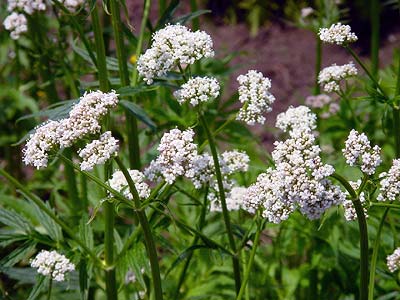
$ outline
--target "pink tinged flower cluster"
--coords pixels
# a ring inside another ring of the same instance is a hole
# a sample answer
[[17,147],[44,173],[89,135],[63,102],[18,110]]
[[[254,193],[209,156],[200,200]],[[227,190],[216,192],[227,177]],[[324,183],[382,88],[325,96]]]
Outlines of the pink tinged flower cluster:
[[145,53],[138,58],[137,69],[140,76],[142,76],[147,84],[151,84],[156,77],[162,77],[179,66],[189,65],[203,58],[214,57],[213,43],[211,37],[203,31],[197,31],[193,32],[188,28],[179,24],[174,25],[169,25],[153,34],[151,48],[147,49]]
[[391,255],[387,256],[387,266],[390,272],[392,272],[392,273],[399,269],[400,265],[400,248],[397,248]]
[[391,167],[388,172],[384,172],[379,175],[381,179],[380,184],[380,192],[377,198],[378,201],[393,201],[399,196],[400,192],[400,159],[394,159]]
[[376,145],[372,147],[367,137],[364,133],[360,133],[353,129],[350,133],[345,143],[345,147],[342,151],[347,163],[351,166],[360,166],[362,172],[366,174],[371,175],[375,173],[376,168],[380,165],[382,161],[380,157],[380,153],[381,151],[380,147]]
[[7,16],[3,23],[4,26],[6,30],[10,31],[10,37],[15,40],[18,40],[22,34],[28,31],[27,22],[27,20],[24,14],[14,12]]
[[65,276],[66,274],[75,270],[75,266],[71,263],[69,259],[55,251],[48,251],[42,250],[31,262],[31,267],[36,268],[38,273],[49,277],[53,280],[61,282],[65,280]]
[[328,208],[342,203],[346,195],[326,177],[335,172],[332,166],[324,164],[320,157],[321,148],[316,144],[313,130],[316,126],[316,118],[306,106],[300,106],[296,108],[290,108],[284,113],[278,115],[276,126],[284,131],[288,131],[290,137],[284,141],[275,142],[275,149],[272,154],[276,169],[271,168],[259,176],[257,182],[249,187],[245,201],[245,205],[251,213],[261,208],[264,216],[271,222],[278,223],[288,218],[289,214],[297,208],[310,219],[318,219]]
[[94,140],[78,151],[78,155],[83,159],[80,166],[81,170],[88,171],[92,170],[95,166],[103,164],[118,153],[118,140],[112,137],[111,132],[107,131],[100,136],[99,140]]
[[42,11],[46,10],[46,5],[44,0],[8,0],[8,3],[7,10],[11,12],[14,11],[22,11],[27,14],[30,15],[34,13],[36,11]]
[[[125,177],[122,171],[117,170],[113,174],[111,178],[109,179],[108,183],[112,188],[121,193],[128,199],[132,200],[133,196],[130,191],[128,184],[128,182]],[[150,189],[148,185],[145,181],[145,177],[143,173],[137,170],[128,170],[130,176],[141,199],[147,199],[150,195]]]
[[321,41],[328,43],[339,45],[346,45],[346,44],[354,42],[358,40],[358,37],[351,31],[351,27],[348,25],[344,25],[340,23],[339,23],[331,25],[329,28],[320,28],[319,30],[319,34],[318,34]]
[[339,66],[334,64],[321,70],[318,76],[318,83],[322,86],[324,91],[328,93],[335,92],[340,92],[340,82],[350,77],[357,76],[358,72],[353,62],[350,62],[347,64]]
[[239,87],[238,91],[239,95],[239,100],[243,105],[235,119],[245,122],[249,125],[253,125],[257,123],[264,124],[265,120],[264,114],[272,110],[271,106],[275,100],[275,98],[269,91],[271,87],[271,82],[269,78],[264,77],[262,73],[251,69],[247,74],[238,76],[237,80],[239,83]]
[[56,121],[51,120],[36,128],[34,133],[30,135],[23,151],[23,160],[26,165],[31,165],[39,169],[47,166],[49,152],[57,147],[65,148],[70,146],[80,139],[88,135],[100,133],[101,128],[100,119],[107,114],[110,108],[115,107],[118,102],[118,96],[113,90],[109,93],[104,93],[99,90],[94,92],[86,93],[81,97],[79,102],[75,104],[69,114],[69,118],[67,118]]

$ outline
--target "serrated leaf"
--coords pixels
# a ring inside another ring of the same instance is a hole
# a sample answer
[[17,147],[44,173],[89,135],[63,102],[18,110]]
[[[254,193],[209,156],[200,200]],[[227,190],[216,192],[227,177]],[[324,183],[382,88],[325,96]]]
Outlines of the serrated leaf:
[[30,232],[32,228],[28,220],[27,220],[21,215],[13,211],[2,208],[0,208],[0,223],[4,223],[3,224],[11,227],[12,228],[20,230],[26,233]]
[[79,99],[71,99],[73,100],[68,100],[56,103],[58,104],[56,105],[50,106],[46,109],[30,114],[24,116],[20,118],[15,122],[18,122],[27,119],[39,117],[45,117],[51,120],[59,120],[65,118],[67,118],[71,109],[73,105],[79,101]]
[[89,249],[93,249],[94,246],[93,233],[92,227],[88,225],[88,217],[86,214],[82,216],[79,226],[79,236],[80,238],[85,244]]
[[32,252],[33,252],[37,244],[29,240],[10,253],[6,256],[2,258],[0,262],[0,266],[5,267],[11,267],[13,266],[20,261],[25,258]]
[[120,105],[121,105],[125,108],[132,114],[144,123],[154,132],[156,131],[156,124],[152,121],[141,107],[136,104],[135,103],[124,100],[120,100]]

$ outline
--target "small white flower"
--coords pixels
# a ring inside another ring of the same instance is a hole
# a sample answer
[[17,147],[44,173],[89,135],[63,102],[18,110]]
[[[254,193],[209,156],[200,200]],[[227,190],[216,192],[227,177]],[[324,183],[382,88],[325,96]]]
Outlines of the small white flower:
[[329,28],[321,28],[319,31],[319,36],[321,40],[322,41],[328,43],[339,45],[341,45],[357,41],[358,37],[352,32],[351,31],[351,27],[348,25],[344,25],[340,23],[336,23],[338,24],[334,24]]
[[69,259],[55,251],[48,251],[42,250],[31,262],[31,267],[36,268],[38,273],[47,276],[56,281],[64,281],[66,274],[75,270],[75,266],[71,263]]
[[46,5],[44,0],[8,0],[8,5],[7,10],[11,12],[11,11],[18,10],[23,11],[27,14],[30,15],[34,13],[36,11],[42,11],[46,10]]
[[116,155],[118,150],[118,140],[112,137],[111,132],[107,131],[100,136],[99,140],[94,140],[78,151],[78,155],[83,159],[80,166],[81,170],[87,171],[92,170],[94,166],[103,164],[112,157]]
[[63,4],[69,11],[74,12],[81,6],[85,3],[85,0],[63,0]]
[[182,85],[181,89],[177,90],[174,94],[180,104],[182,104],[189,101],[192,106],[196,106],[200,103],[215,99],[219,96],[220,87],[217,79],[210,77],[196,77],[194,78],[190,78],[187,83]]
[[210,183],[214,175],[215,170],[214,163],[212,157],[207,153],[202,154],[194,156],[189,162],[189,164],[185,174],[185,177],[189,179],[193,184],[196,189],[199,189],[207,183]]
[[380,178],[382,178],[380,182],[381,187],[380,188],[380,193],[377,198],[378,201],[393,201],[399,196],[400,192],[400,159],[394,159],[391,167],[388,172],[384,172],[379,175]]
[[27,32],[28,30],[27,24],[27,20],[24,14],[21,14],[14,12],[7,16],[3,23],[5,29],[11,32],[10,35],[12,39],[16,40],[20,38],[21,34]]
[[308,17],[309,16],[314,13],[314,9],[311,7],[304,7],[306,8],[302,8],[301,11],[301,18],[303,18],[303,19]]
[[222,153],[220,160],[221,169],[221,173],[224,175],[230,175],[237,172],[246,172],[248,169],[250,160],[249,156],[245,153],[237,150],[233,150],[231,151],[226,151]]
[[[131,193],[129,188],[128,183],[122,171],[117,170],[113,173],[112,177],[108,180],[108,183],[112,188],[121,193],[127,198],[131,200],[133,199],[133,195]],[[147,183],[144,182],[144,174],[137,170],[128,170],[130,176],[141,199],[147,199],[150,195],[150,189]]]
[[342,151],[347,163],[351,166],[359,165],[361,167],[361,171],[366,174],[371,175],[375,173],[376,168],[380,165],[382,161],[380,157],[380,147],[376,145],[372,148],[369,141],[367,137],[364,133],[359,133],[353,129],[350,133],[345,143],[345,147]]
[[276,124],[275,126],[285,132],[301,131],[301,132],[314,130],[316,127],[316,116],[309,108],[305,106],[301,106],[295,107],[290,106],[285,112],[280,113],[277,117]]
[[400,265],[400,248],[397,248],[391,255],[387,256],[387,266],[390,272],[392,272],[392,273],[399,269]]
[[272,110],[271,106],[275,100],[275,97],[268,91],[271,87],[271,83],[270,79],[263,77],[263,73],[251,69],[247,74],[238,76],[237,80],[239,83],[239,100],[243,105],[235,119],[246,122],[249,125],[254,125],[255,123],[264,124],[265,120],[264,114]]
[[322,108],[332,102],[332,98],[328,95],[324,94],[318,94],[320,95],[316,95],[308,96],[305,100],[305,104],[310,107],[313,108]]
[[340,81],[348,78],[354,76],[356,76],[358,72],[353,62],[340,66],[333,64],[332,66],[324,68],[319,74],[318,79],[319,84],[323,85],[323,90],[328,93],[333,92],[340,92]]

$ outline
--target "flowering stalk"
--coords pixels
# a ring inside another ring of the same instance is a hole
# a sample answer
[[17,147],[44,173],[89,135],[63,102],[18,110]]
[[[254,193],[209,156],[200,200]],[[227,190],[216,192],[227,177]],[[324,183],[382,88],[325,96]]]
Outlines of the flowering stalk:
[[339,181],[344,187],[350,195],[352,199],[354,207],[356,211],[358,224],[359,224],[360,236],[360,290],[360,300],[368,300],[368,281],[369,277],[368,270],[368,234],[367,225],[363,208],[359,198],[355,190],[351,186],[349,182],[343,177],[336,173],[332,173],[331,177]]
[[[105,274],[106,280],[106,294],[108,300],[118,300],[118,294],[116,282],[116,277],[114,263],[114,223],[115,219],[114,210],[114,204],[107,201],[104,206],[105,218],[104,254],[106,266]],[[108,75],[106,63],[106,58],[104,42],[102,29],[99,18],[97,5],[95,5],[91,11],[91,15],[95,40],[95,44],[97,57],[97,62],[98,76],[100,88],[103,92],[107,92],[109,89]],[[107,180],[110,172],[110,164],[105,164],[105,180]],[[108,115],[105,119],[106,127],[108,126]]]
[[314,95],[316,95],[320,94],[320,86],[318,78],[319,73],[321,69],[322,53],[322,42],[318,36],[317,34],[316,39],[316,51],[315,70],[315,77],[316,75],[315,82]]
[[50,277],[48,291],[47,296],[47,300],[50,300],[51,298],[52,287],[53,279],[51,278]]
[[248,263],[247,262],[247,267],[244,274],[243,280],[241,284],[239,293],[236,298],[236,300],[240,300],[242,297],[246,289],[247,284],[254,261],[255,256],[259,241],[262,230],[262,222],[259,221],[261,220],[256,220],[258,224],[256,234],[254,238],[253,244]]
[[238,294],[241,286],[239,259],[238,259],[236,251],[236,247],[232,231],[229,213],[227,208],[224,188],[219,161],[218,154],[216,148],[214,138],[208,127],[207,122],[204,117],[200,112],[199,115],[200,121],[206,133],[213,159],[218,186],[219,194],[224,220],[227,231],[230,247],[233,253],[232,259],[235,282],[236,293]]
[[[118,58],[119,74],[121,82],[121,86],[130,86],[129,74],[127,66],[127,61],[124,42],[122,34],[123,33],[121,23],[120,11],[120,7],[119,0],[110,0],[110,6],[112,21],[113,30],[115,38],[117,57]],[[131,168],[140,169],[140,153],[138,133],[138,128],[137,119],[128,112],[127,108],[125,111],[128,142],[129,154],[129,162]]]
[[140,209],[141,205],[140,197],[133,181],[128,171],[122,162],[118,157],[115,157],[115,160],[123,174],[128,183],[130,191],[133,196],[136,212],[138,216],[139,222],[142,228],[146,247],[150,262],[151,269],[155,295],[155,300],[163,300],[162,286],[159,267],[157,253],[156,248],[147,217],[144,211]]

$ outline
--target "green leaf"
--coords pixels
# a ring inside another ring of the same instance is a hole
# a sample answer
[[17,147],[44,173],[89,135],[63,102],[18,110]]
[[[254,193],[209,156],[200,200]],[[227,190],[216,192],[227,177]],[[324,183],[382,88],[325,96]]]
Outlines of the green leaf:
[[35,250],[36,244],[30,240],[28,241],[27,241],[16,249],[3,258],[2,258],[0,262],[0,266],[5,267],[11,267],[15,265],[17,263],[25,258]]
[[172,0],[157,23],[155,30],[157,30],[165,26],[166,24],[171,23],[172,23],[172,18],[174,13],[178,7],[180,3],[180,1],[178,0]]
[[117,90],[117,92],[119,95],[119,97],[133,96],[138,94],[140,93],[152,91],[158,89],[158,86],[152,85],[141,85],[133,87],[129,86],[122,87]]
[[193,12],[179,17],[175,19],[174,19],[172,23],[178,23],[183,25],[184,24],[191,20],[196,18],[202,15],[209,13],[211,13],[211,10],[199,10],[194,12]]
[[93,233],[92,226],[89,226],[88,223],[88,217],[86,214],[82,216],[79,226],[79,236],[80,238],[85,244],[89,249],[93,249],[94,245]]
[[144,123],[154,132],[156,131],[156,124],[152,121],[141,107],[134,103],[125,100],[121,100],[119,103],[125,108],[132,114]]
[[78,99],[71,99],[73,100],[68,100],[59,102],[55,105],[50,106],[46,109],[30,114],[24,116],[20,118],[15,122],[18,122],[27,119],[39,117],[45,117],[51,120],[59,120],[65,118],[67,118],[71,109],[74,104],[78,102]]
[[87,265],[86,260],[82,259],[79,264],[78,266],[79,276],[79,285],[81,297],[82,300],[86,300],[88,297],[88,281]]
[[44,280],[47,278],[44,276],[39,276],[39,279],[35,284],[27,300],[33,300],[37,299],[41,292],[44,288],[48,280]]
[[21,230],[26,233],[27,233],[31,232],[32,228],[28,220],[27,220],[21,215],[13,211],[2,208],[0,208],[0,223],[2,223],[15,229]]

